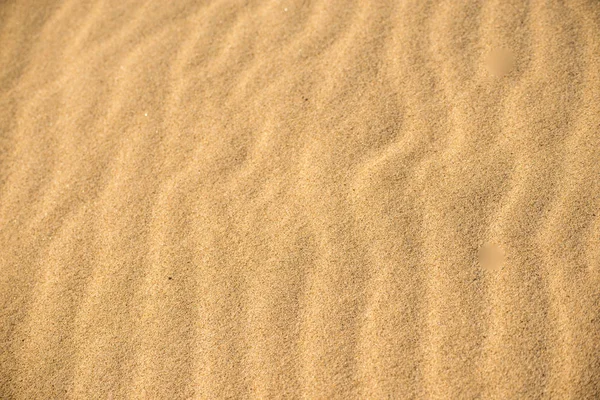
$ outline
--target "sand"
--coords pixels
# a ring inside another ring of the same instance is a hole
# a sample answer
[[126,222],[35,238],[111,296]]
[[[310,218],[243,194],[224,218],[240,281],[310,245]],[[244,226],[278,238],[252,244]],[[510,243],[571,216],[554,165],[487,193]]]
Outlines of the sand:
[[407,1],[276,0],[160,1],[3,0],[0,5],[0,399],[600,399],[600,3],[596,1]]

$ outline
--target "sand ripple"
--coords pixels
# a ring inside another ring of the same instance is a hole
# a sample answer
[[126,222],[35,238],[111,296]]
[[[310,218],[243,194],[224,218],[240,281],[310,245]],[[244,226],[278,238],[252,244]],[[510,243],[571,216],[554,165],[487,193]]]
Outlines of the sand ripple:
[[63,1],[0,2],[0,399],[163,399],[272,398],[591,399],[600,397],[600,4],[596,1],[550,2],[490,1],[236,1]]

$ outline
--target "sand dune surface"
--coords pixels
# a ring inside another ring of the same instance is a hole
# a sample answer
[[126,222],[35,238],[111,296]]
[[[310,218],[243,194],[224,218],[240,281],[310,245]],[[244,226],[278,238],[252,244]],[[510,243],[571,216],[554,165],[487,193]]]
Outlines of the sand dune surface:
[[0,1],[0,399],[600,399],[600,3],[595,0],[566,1],[516,0],[463,1],[253,0],[176,1],[104,0]]

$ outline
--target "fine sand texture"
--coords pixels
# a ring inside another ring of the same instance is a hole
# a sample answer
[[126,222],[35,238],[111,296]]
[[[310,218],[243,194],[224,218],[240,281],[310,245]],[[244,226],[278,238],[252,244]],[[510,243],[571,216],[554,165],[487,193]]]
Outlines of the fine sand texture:
[[217,0],[213,1],[73,0],[0,0],[0,399],[600,399],[600,2],[596,0],[384,1],[348,0]]

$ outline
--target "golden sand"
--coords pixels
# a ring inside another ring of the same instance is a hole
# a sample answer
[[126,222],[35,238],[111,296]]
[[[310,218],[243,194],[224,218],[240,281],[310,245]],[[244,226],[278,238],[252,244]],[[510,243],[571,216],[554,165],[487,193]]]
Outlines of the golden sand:
[[0,0],[0,399],[220,399],[225,398],[390,399],[600,399],[600,1],[442,1],[272,0],[162,1]]

